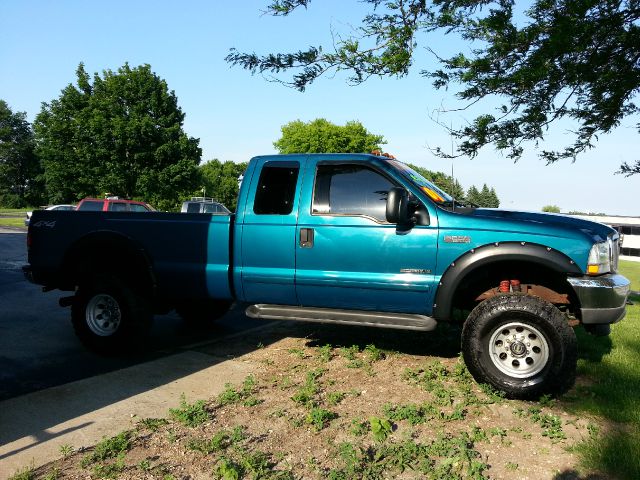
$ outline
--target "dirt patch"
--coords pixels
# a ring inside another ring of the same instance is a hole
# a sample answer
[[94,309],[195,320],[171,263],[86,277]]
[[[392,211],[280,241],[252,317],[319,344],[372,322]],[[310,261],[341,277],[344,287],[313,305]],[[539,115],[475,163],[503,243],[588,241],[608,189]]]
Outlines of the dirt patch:
[[[36,470],[34,478],[123,478],[127,479],[274,478],[344,479],[361,478],[415,478],[578,479],[577,460],[570,447],[588,436],[592,420],[567,415],[551,398],[536,403],[506,400],[486,386],[475,384],[458,355],[456,332],[444,329],[429,337],[406,333],[371,333],[362,329],[343,329],[338,334],[334,328],[281,323],[264,332],[237,340],[253,345],[256,349],[243,357],[261,367],[240,385],[231,385],[216,399],[187,399],[163,419],[141,419],[136,428],[85,452],[67,452],[67,457]],[[239,345],[221,344],[210,346],[219,354],[233,355]]]

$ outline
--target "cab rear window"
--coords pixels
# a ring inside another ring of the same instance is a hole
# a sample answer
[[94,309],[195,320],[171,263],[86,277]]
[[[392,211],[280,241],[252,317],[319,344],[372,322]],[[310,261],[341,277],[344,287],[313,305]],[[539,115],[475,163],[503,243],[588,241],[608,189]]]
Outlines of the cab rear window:
[[83,201],[78,208],[79,211],[102,211],[103,207],[103,202],[101,201]]

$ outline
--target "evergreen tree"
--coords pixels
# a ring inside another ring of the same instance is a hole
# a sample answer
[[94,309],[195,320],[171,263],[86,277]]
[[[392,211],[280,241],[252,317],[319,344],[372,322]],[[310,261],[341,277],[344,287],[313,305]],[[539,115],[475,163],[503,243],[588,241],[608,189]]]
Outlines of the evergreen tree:
[[476,186],[472,185],[467,191],[466,200],[478,206],[481,206],[482,200],[481,195]]
[[493,186],[490,190],[489,200],[487,206],[490,208],[499,208],[500,204],[500,202],[496,192]]

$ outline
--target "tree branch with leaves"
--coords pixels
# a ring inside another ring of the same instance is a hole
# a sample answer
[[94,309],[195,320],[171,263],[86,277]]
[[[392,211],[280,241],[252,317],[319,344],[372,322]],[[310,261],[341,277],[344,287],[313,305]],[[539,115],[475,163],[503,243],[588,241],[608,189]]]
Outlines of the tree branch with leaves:
[[[460,53],[448,58],[437,57],[441,68],[420,71],[438,89],[460,86],[457,96],[463,101],[471,103],[490,98],[499,98],[502,104],[495,113],[490,111],[478,116],[466,125],[451,129],[451,133],[460,143],[453,155],[436,148],[436,153],[443,157],[476,156],[483,147],[491,145],[513,160],[521,159],[526,144],[539,148],[551,128],[564,120],[575,126],[566,145],[556,150],[541,149],[538,155],[548,163],[566,159],[575,160],[579,155],[593,147],[600,135],[609,133],[621,125],[622,121],[640,113],[634,101],[640,88],[640,0],[535,0],[523,15],[514,13],[515,1],[427,0],[361,0],[371,8],[357,28],[345,36],[337,35],[330,49],[313,46],[290,53],[273,53],[262,55],[231,50],[225,60],[255,73],[271,73],[278,81],[302,91],[328,72],[347,72],[349,84],[361,84],[371,77],[405,77],[411,70],[418,45],[433,34],[456,35],[472,46],[471,54]],[[267,7],[266,14],[285,17],[300,7],[309,8],[312,0],[274,0]],[[640,159],[631,164],[624,163],[618,172],[628,175],[640,173]],[[634,127],[640,133],[640,122]]]

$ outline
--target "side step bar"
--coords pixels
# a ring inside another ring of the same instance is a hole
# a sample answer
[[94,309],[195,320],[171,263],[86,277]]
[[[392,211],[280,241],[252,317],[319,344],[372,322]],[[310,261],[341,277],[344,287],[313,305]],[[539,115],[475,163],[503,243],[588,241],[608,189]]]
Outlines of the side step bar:
[[422,331],[430,331],[436,328],[437,323],[434,318],[422,315],[412,314],[351,310],[306,307],[283,305],[256,304],[248,307],[245,312],[249,318],[266,319],[289,320],[322,323],[352,325]]

